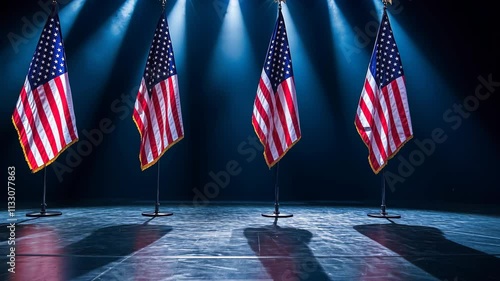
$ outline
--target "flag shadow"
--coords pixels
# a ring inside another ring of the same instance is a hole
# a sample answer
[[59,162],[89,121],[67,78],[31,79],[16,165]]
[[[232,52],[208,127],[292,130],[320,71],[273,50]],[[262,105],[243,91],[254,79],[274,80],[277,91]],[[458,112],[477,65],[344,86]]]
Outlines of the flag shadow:
[[406,225],[394,224],[381,224],[359,225],[352,227],[357,231],[399,255],[411,263],[439,279],[440,280],[500,280],[500,259],[492,255],[465,246],[450,240],[446,239],[442,231],[437,228],[424,226]]
[[[158,225],[150,225],[146,223],[144,224],[133,224],[119,225],[102,228],[95,231],[87,237],[66,247],[65,252],[72,257],[73,261],[71,262],[68,274],[69,279],[75,278],[111,263],[123,259],[140,250],[147,247],[161,238],[171,231],[173,227]],[[79,257],[91,257],[82,259]]]
[[[132,224],[116,225],[97,229],[84,238],[69,245],[62,244],[65,240],[57,229],[49,226],[35,224],[17,225],[16,229],[15,260],[16,269],[15,280],[80,280],[85,275],[93,271],[104,276],[129,274],[136,275],[144,275],[144,264],[136,266],[139,262],[133,259],[129,261],[132,266],[127,268],[127,272],[123,272],[122,268],[116,268],[110,271],[112,263],[128,259],[132,255],[156,242],[172,230],[172,227],[159,225],[150,225],[146,223],[142,224]],[[0,280],[12,280],[13,275],[0,274]],[[6,273],[8,264],[4,262],[5,256],[0,269]],[[5,242],[1,248],[7,253],[8,247]],[[71,226],[72,230],[78,232],[77,226]],[[4,233],[2,240],[6,241]]]
[[251,248],[258,257],[272,279],[276,281],[289,280],[331,280],[315,257],[308,245],[312,237],[312,233],[306,230],[291,228],[282,228],[276,224],[257,228],[246,228],[243,235],[246,237]]

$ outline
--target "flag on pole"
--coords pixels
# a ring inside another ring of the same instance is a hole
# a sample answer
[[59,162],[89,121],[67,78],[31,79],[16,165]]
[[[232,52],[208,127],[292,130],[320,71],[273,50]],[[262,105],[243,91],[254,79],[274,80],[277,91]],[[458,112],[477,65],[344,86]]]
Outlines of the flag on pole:
[[269,168],[276,164],[296,142],[300,140],[301,134],[299,117],[291,57],[284,18],[280,8],[278,17],[267,52],[257,91],[253,109],[252,124],[257,135],[264,147],[264,157]]
[[78,136],[66,61],[62,34],[56,4],[54,4],[53,9],[45,24],[32,59],[25,81],[12,116],[12,122],[17,131],[20,143],[26,160],[30,169],[33,173],[37,172],[53,162],[65,149],[78,140]]
[[388,16],[385,9],[381,22],[359,102],[355,119],[355,126],[359,134],[369,151],[368,161],[374,173],[378,174],[403,145],[413,137],[413,133],[404,74],[402,63]]
[[141,137],[140,150],[139,155],[141,170],[144,170],[155,164],[168,149],[183,138],[184,134],[178,85],[177,72],[174,58],[174,54],[167,20],[165,10],[159,18],[150,49],[145,68],[134,107],[133,118]]

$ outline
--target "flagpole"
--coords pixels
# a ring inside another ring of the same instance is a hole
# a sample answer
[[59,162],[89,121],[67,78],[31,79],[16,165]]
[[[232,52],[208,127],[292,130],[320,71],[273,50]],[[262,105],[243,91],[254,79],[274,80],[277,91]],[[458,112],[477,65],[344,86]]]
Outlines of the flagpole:
[[392,219],[401,218],[401,216],[397,214],[391,214],[387,213],[386,204],[386,188],[385,173],[384,170],[381,174],[381,182],[382,180],[381,187],[381,195],[382,199],[380,212],[378,213],[369,213],[368,215],[369,217],[378,218],[383,218]]
[[62,212],[56,211],[47,211],[46,208],[47,207],[46,200],[46,183],[47,171],[46,173],[47,168],[45,167],[44,166],[43,186],[43,191],[41,208],[40,212],[31,212],[26,214],[27,217],[44,217],[57,216],[62,215]]
[[[381,204],[381,208],[379,213],[369,213],[368,216],[370,217],[377,218],[381,218],[392,219],[401,218],[401,216],[397,214],[389,214],[387,213],[386,202],[386,188],[385,171],[383,170],[381,174],[381,198],[382,196]],[[384,7],[384,14],[385,12],[388,4],[392,4],[392,0],[382,0]]]
[[165,212],[159,212],[159,208],[160,204],[159,199],[160,179],[160,160],[158,160],[157,165],[158,166],[157,183],[156,197],[155,208],[154,212],[143,212],[142,215],[145,216],[150,217],[169,216],[173,215],[173,213]]
[[[276,218],[275,223],[277,222],[277,218],[284,218],[293,217],[293,214],[285,214],[280,212],[279,207],[279,161],[278,161],[275,166],[275,198],[274,211],[272,214],[266,213],[268,214],[262,214],[262,216],[267,217]],[[278,3],[278,16],[281,11],[282,7],[282,2],[284,2],[287,0],[274,0],[274,2]]]
[[286,218],[293,217],[293,214],[285,214],[280,212],[279,207],[279,163],[280,162],[276,163],[275,172],[275,201],[274,205],[275,209],[273,213],[272,214],[266,213],[267,214],[262,214],[263,217],[278,218]]
[[[173,213],[161,212],[159,210],[160,202],[159,198],[160,182],[160,158],[156,161],[158,169],[157,174],[157,182],[156,199],[154,212],[143,212],[142,214],[143,216],[152,217],[165,216],[169,216],[173,215]],[[162,8],[162,14],[160,20],[164,20],[166,19],[161,19],[165,16],[164,11],[165,13],[166,0],[160,0],[160,1]],[[170,37],[167,32],[165,38]],[[157,36],[156,32],[154,36]],[[148,58],[148,64],[149,62],[149,58]],[[152,47],[154,46],[153,44]],[[162,143],[163,145],[163,140]]]

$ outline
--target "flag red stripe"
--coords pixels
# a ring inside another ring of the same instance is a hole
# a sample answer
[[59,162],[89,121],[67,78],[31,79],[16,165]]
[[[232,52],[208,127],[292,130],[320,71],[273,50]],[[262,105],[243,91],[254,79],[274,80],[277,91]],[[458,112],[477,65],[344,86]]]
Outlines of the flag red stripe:
[[[285,95],[285,97],[289,113],[290,113],[291,119],[293,126],[297,139],[301,137],[298,114],[297,113],[297,109],[295,108],[295,104],[293,100],[292,99],[292,92],[287,82],[285,81],[286,82],[282,84],[284,88],[284,91],[289,94]],[[293,76],[291,79],[293,84]]]
[[[271,142],[274,143],[278,156],[283,154],[283,147],[277,131],[279,123],[279,116],[276,109],[277,105],[277,100],[279,99],[276,93],[271,93],[270,98],[271,103],[269,107],[270,111],[270,115],[274,119],[270,120],[271,122],[271,127],[267,129],[269,130],[270,129]],[[276,158],[272,157],[272,164]]]
[[[372,126],[373,138],[374,139],[380,154],[382,158],[386,159],[387,157],[386,151],[382,142],[381,135],[377,126]],[[378,122],[380,122],[379,120]]]
[[[390,122],[389,131],[387,135],[387,137],[392,139],[396,148],[400,146],[401,145],[401,141],[397,130],[395,121],[393,113],[393,109],[391,105],[391,101],[397,100],[397,97],[393,96],[389,97],[389,92],[387,87],[384,87],[382,90],[383,97],[388,108],[387,113],[388,111],[388,118]],[[391,147],[389,146],[388,146],[391,150],[389,151],[389,155],[391,155],[396,151],[392,151]]]
[[[282,131],[285,138],[285,142],[287,146],[290,146],[292,143],[290,134],[286,120],[283,104],[281,102],[280,93],[279,89],[278,92],[275,97],[276,97],[276,108],[278,115],[278,119],[280,123],[280,131]],[[290,94],[285,92],[284,88],[282,94],[285,95]],[[287,83],[281,83],[283,84],[281,85],[285,84]]]
[[55,143],[55,139],[51,129],[49,123],[48,119],[44,110],[44,106],[42,100],[42,95],[45,95],[45,93],[40,93],[38,89],[34,89],[36,90],[32,90],[32,93],[36,108],[37,108],[37,114],[44,131],[45,136],[49,145],[49,147],[44,146],[45,150],[51,149],[54,156],[56,156],[58,151],[57,147]]
[[29,167],[32,170],[38,168],[38,165],[34,156],[32,149],[29,145],[29,140],[28,140],[26,131],[21,120],[21,118],[17,110],[15,110],[13,115],[13,119],[16,127],[19,133],[19,135],[23,150],[26,156]]
[[[28,120],[28,123],[30,127],[32,139],[38,150],[39,151],[42,162],[45,163],[49,161],[49,158],[47,154],[41,138],[38,131],[36,126],[36,122],[34,121],[35,117],[31,109],[27,95],[24,87],[21,92],[20,96],[23,106],[25,116]],[[30,138],[28,138],[28,142],[24,145],[29,148],[29,144]],[[34,164],[38,167],[36,163]]]
[[[360,120],[359,115],[355,120],[355,124],[359,133],[360,134],[363,141],[368,147],[369,144],[368,135],[367,135],[365,130]],[[359,113],[362,114],[364,113]]]
[[[272,132],[272,141],[274,142],[276,149],[278,153],[278,157],[283,154],[284,151],[282,147],[283,147],[282,143],[280,139],[277,131],[275,126]],[[275,160],[278,158],[273,158],[271,159]]]
[[[257,109],[261,116],[267,128],[270,128],[271,124],[270,116],[269,116],[267,111],[264,109],[264,105],[257,95],[256,99],[257,105]],[[271,96],[270,89],[267,88],[265,83],[263,79],[260,79],[260,81],[259,86],[266,103],[266,104],[270,110],[271,99]]]
[[[386,159],[387,157],[387,155],[383,145],[382,142],[378,128],[376,126],[372,126],[372,134],[373,132],[372,140],[375,140],[375,143],[377,147],[382,158]],[[378,163],[377,159],[376,162]],[[370,145],[372,145],[371,142]],[[376,159],[375,157],[374,159]]]
[[[366,103],[363,99],[362,100],[361,98],[359,107],[366,120],[369,125],[369,129],[372,130],[373,124],[373,117]],[[368,146],[370,145],[370,141],[368,137],[368,135],[366,139],[362,139],[364,140],[366,145]],[[361,124],[361,130],[365,131],[365,129]]]
[[[371,127],[373,124],[373,117],[371,111],[372,109],[369,109],[366,103],[362,97],[359,102],[362,102],[362,109],[364,113],[368,123]],[[365,82],[365,93],[366,95],[369,99],[371,103],[373,108],[375,103],[375,97],[374,90],[369,83],[368,79],[366,79]]]
[[[165,106],[164,111],[164,115],[160,117],[165,121],[165,125],[164,133],[160,133],[162,137],[165,133],[169,144],[173,142],[172,130],[171,126],[169,122],[168,109],[171,102],[170,98],[170,94],[167,91],[167,87],[168,79],[165,81],[163,81],[159,84],[161,84],[161,93],[164,98]],[[162,144],[162,150],[168,146],[163,144]]]
[[260,126],[257,120],[255,115],[253,115],[252,118],[252,124],[256,133],[261,141],[261,142],[265,140],[265,136],[264,133],[260,127]]
[[[255,111],[253,115],[254,128],[256,131],[260,140],[265,144],[269,141],[266,138],[266,134],[262,129],[259,122],[257,117],[261,117],[260,118],[268,130],[269,130],[270,126],[270,123],[269,116],[266,111],[258,96],[255,99],[254,105],[254,109],[257,111],[259,116],[256,116],[256,115]],[[269,92],[262,80],[261,79],[261,83],[260,88],[263,95],[265,97],[269,97]],[[267,98],[266,99],[267,102]]]
[[170,97],[169,102],[174,120],[175,130],[176,128],[177,133],[177,137],[179,138],[183,136],[183,132],[181,114],[180,115],[179,110],[177,107],[177,103],[178,93],[176,90],[176,88],[173,83],[173,78],[169,78],[168,81],[169,90],[168,93],[170,93]]
[[273,164],[276,159],[275,159],[271,150],[271,148],[268,144],[265,148],[264,152],[265,154],[265,159],[268,164],[269,165]]
[[138,111],[134,111],[133,114],[133,119],[134,119],[136,124],[138,128],[138,131],[142,134],[143,129],[142,131],[143,126],[144,126],[139,114]]
[[[386,156],[387,158],[387,151],[388,153],[387,149],[386,151],[388,134],[387,135],[388,130],[388,126],[384,110],[383,110],[381,102],[381,97],[380,90],[376,91],[378,97],[376,98],[375,102],[374,107],[377,112],[376,116],[374,116],[374,118],[378,118],[378,122],[374,122],[379,125],[380,125],[381,130],[379,130],[377,126],[372,126],[377,129],[378,136],[376,136],[377,144],[381,153],[385,159]],[[386,138],[386,142],[382,138],[382,134],[385,134]]]
[[374,154],[376,153],[371,149],[369,151],[369,161],[372,168],[377,171],[378,170],[379,170],[381,166],[378,161],[377,158],[378,154]]
[[[157,125],[157,130],[158,128],[160,138],[160,142],[158,144],[156,138],[153,138],[155,143],[160,147],[164,147],[164,140],[163,135],[164,137],[165,133],[169,134],[168,130],[165,130],[164,117],[163,119],[164,113],[162,113],[162,109],[160,103],[159,95],[163,95],[164,96],[164,83],[160,82],[156,87],[153,87],[151,98],[151,100],[155,113]],[[157,86],[160,86],[160,89],[158,94]],[[168,143],[170,143],[172,138],[168,138]],[[164,102],[166,103],[166,101],[164,97]],[[163,110],[167,110],[164,107]],[[153,132],[152,136],[153,134],[154,136],[154,130]]]
[[282,13],[280,11],[275,27],[266,55],[266,59],[262,70],[257,89],[256,97],[254,101],[252,124],[258,137],[261,141],[264,147],[264,156],[267,164],[270,168],[279,161],[301,136],[294,81],[291,58],[286,30]]
[[[155,134],[154,129],[154,125],[152,121],[151,111],[151,107],[154,104],[151,104],[151,106],[148,106],[148,110],[146,115],[145,115],[147,122],[146,134],[145,137],[149,144],[153,158],[154,159],[155,159],[159,156],[158,151]],[[154,88],[153,88],[151,96],[155,94],[156,94],[156,92]],[[149,98],[152,102],[153,97]]]
[[[67,94],[62,83],[61,76],[59,76],[54,79],[54,81],[58,89],[58,94],[61,100],[62,106],[63,104],[63,110],[65,118],[65,129],[67,129],[70,135],[71,140],[76,140],[77,138],[77,133],[75,130],[75,124],[73,124],[73,119],[70,112],[70,108],[68,106],[69,104],[66,97]],[[69,91],[69,85],[67,82],[68,77],[65,77],[66,86],[67,86]],[[65,143],[66,145],[69,143]]]
[[[396,80],[392,82],[391,83],[392,88],[394,92],[394,93],[398,111],[402,126],[404,130],[405,135],[407,138],[411,136],[410,128],[408,119],[406,115],[403,103],[401,94],[397,80]],[[404,84],[404,80],[403,78],[403,82]]]
[[140,152],[139,151],[141,166],[142,167],[146,166],[149,161],[147,156],[145,147],[146,143],[148,140],[148,135],[147,133],[143,133],[143,136],[141,141]]
[[373,171],[377,174],[387,163],[412,136],[412,131],[406,94],[405,81],[402,64],[386,11],[384,11],[379,27],[375,44],[363,87],[355,119],[355,125],[363,141],[367,145],[369,152],[369,161]]
[[47,19],[40,37],[29,68],[14,111],[12,115],[12,119],[18,133],[20,142],[28,165],[33,173],[37,172],[53,162],[67,146],[78,140],[78,136],[73,108],[67,69],[59,19],[55,5],[53,11]]
[[[145,115],[148,110],[148,107],[146,98],[144,97],[145,93],[140,91],[135,102],[139,104],[135,106],[140,106],[141,111],[142,109],[142,114]],[[134,114],[135,120],[139,130],[140,134],[143,135],[145,130],[145,126],[144,121],[141,116],[141,114],[135,107]],[[143,87],[142,91],[146,91]]]
[[51,111],[52,111],[52,115],[56,124],[57,129],[59,137],[59,140],[62,148],[66,145],[63,133],[63,130],[60,118],[59,110],[58,110],[56,102],[54,98],[54,93],[53,95],[52,90],[49,83],[47,83],[43,86],[46,94],[47,101]]

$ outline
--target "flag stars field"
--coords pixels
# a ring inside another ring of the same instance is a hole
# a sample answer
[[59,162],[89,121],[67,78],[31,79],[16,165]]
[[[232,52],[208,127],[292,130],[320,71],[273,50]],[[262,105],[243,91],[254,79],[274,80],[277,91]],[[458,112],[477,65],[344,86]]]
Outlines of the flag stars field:
[[399,52],[393,34],[386,11],[384,12],[365,80],[358,106],[355,122],[356,129],[369,150],[368,161],[375,174],[381,171],[387,163],[413,135],[410,113],[408,104],[404,74]]
[[148,56],[144,73],[134,107],[133,119],[136,124],[141,136],[141,142],[139,156],[142,171],[155,164],[163,154],[169,148],[184,137],[181,109],[176,69],[174,55],[167,22],[165,12],[163,12],[157,24]]
[[277,163],[286,153],[301,137],[299,117],[292,66],[292,60],[289,51],[289,46],[284,18],[280,9],[273,34],[271,39],[261,75],[254,104],[252,119],[252,124],[256,133],[264,147],[264,157],[268,166],[271,167]]
[[75,116],[74,115],[70,85],[64,57],[65,57],[59,19],[55,3],[52,8],[53,10],[46,22],[36,48],[22,89],[12,117],[13,123],[18,133],[19,140],[27,162],[32,172],[37,172],[53,162],[66,148],[78,140]]

